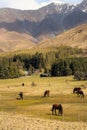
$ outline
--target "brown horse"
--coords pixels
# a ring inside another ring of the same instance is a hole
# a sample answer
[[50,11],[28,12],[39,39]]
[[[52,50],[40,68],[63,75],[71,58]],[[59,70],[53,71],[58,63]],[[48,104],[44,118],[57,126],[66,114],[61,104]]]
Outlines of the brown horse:
[[76,87],[73,89],[73,93],[78,93],[76,92],[81,90],[81,88],[80,87]]
[[44,92],[44,96],[43,97],[49,96],[47,97],[49,97],[50,92],[51,91],[47,90]]
[[24,100],[23,99],[23,92],[21,92],[19,93],[20,99]]
[[79,90],[76,92],[78,96],[80,96],[84,98],[84,92],[81,90]]
[[22,87],[23,86],[26,84],[22,83]]
[[[62,117],[63,113],[63,108],[61,104],[53,104],[52,107],[52,115],[55,115],[53,114],[57,115],[56,110],[58,110],[58,115],[61,115]],[[54,112],[55,112],[55,113],[54,114]]]

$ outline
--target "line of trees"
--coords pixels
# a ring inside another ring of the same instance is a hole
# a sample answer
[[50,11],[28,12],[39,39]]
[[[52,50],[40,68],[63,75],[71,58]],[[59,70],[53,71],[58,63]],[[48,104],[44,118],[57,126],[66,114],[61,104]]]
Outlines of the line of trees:
[[29,53],[23,54],[14,54],[13,56],[7,57],[8,56],[2,57],[0,59],[0,77],[1,79],[12,78],[16,78],[25,75],[25,71],[27,71],[29,75],[30,74],[34,73],[37,69],[39,73],[40,72],[48,73],[52,76],[61,76],[74,75],[76,71],[81,72],[87,72],[87,59],[86,57],[82,58],[68,58],[70,57],[74,56],[73,55],[81,53],[81,50],[68,47],[61,47],[56,51],[50,51],[46,53],[43,53],[37,52],[34,54],[27,54]]
[[[51,72],[51,76],[61,76],[74,75],[74,76],[76,79],[78,74],[79,76],[80,77],[82,76],[83,77],[82,75],[84,74],[85,75],[84,79],[86,79],[87,71],[87,58],[69,58],[67,59],[63,59],[65,60],[61,59],[57,61],[57,62],[52,65]],[[80,78],[78,78],[80,79],[82,78]]]

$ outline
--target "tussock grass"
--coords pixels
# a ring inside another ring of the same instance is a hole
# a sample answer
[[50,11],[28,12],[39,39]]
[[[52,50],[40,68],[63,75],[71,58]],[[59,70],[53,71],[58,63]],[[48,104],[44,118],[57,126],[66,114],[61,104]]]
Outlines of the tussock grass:
[[[87,121],[87,81],[78,81],[74,80],[72,76],[66,77],[47,77],[41,78],[37,75],[35,75],[28,77],[24,77],[16,79],[14,79],[0,80],[0,111],[13,112],[20,113],[33,116],[35,117],[39,117],[48,119],[52,119],[68,121]],[[63,106],[64,111],[64,115],[63,117],[52,115],[51,114],[51,108],[53,103],[61,103]],[[85,98],[84,99],[79,97],[77,97],[77,95],[72,93],[74,87],[82,87],[80,86],[84,85],[86,86],[85,90],[83,87],[82,90],[83,90],[85,94]],[[50,97],[42,98],[43,95],[45,90],[49,90],[48,89],[50,90]],[[15,99],[19,97],[18,93],[22,91],[24,94],[24,100],[16,100],[18,99]],[[33,82],[37,85],[36,86],[32,86],[32,82]],[[25,83],[25,85],[23,88],[22,83]]]

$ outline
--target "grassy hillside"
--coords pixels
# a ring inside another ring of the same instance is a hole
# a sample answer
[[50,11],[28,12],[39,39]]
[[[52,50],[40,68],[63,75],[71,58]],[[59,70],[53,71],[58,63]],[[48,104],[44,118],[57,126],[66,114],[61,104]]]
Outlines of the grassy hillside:
[[[27,52],[31,51],[29,52],[35,51],[33,52],[37,51],[37,50],[42,52],[43,51],[47,51],[51,49],[51,50],[57,47],[62,46],[68,46],[72,47],[79,48],[83,49],[86,55],[87,55],[87,24],[84,24],[79,26],[64,32],[65,33],[63,33],[59,35],[54,38],[50,39],[48,39],[45,37],[44,36],[44,40],[39,43],[37,43],[37,39],[36,39],[30,35],[28,34],[22,33],[18,33],[14,31],[14,32],[4,30],[6,29],[1,29],[0,32],[0,52],[8,52],[8,53],[12,51],[12,52],[17,51],[19,52],[21,50],[24,52],[29,51]],[[36,43],[38,44],[35,44]]]
[[19,52],[19,50],[17,51],[10,52],[4,53],[0,53],[0,57],[13,57],[15,55],[21,55],[22,54],[27,55],[25,54],[29,55],[33,55],[38,52],[38,53],[42,53],[44,55],[51,53],[55,53],[53,54],[58,53],[59,53],[61,57],[62,54],[63,57],[67,57],[65,56],[70,57],[82,57],[87,56],[86,54],[87,53],[82,50],[83,49],[75,48],[74,48],[63,46],[58,47],[54,46],[55,47],[51,46],[50,47],[42,48],[35,47],[31,49],[20,50]]
[[[87,121],[87,81],[75,81],[72,76],[68,77],[58,77],[40,78],[39,75],[33,75],[29,77],[24,77],[16,79],[0,80],[0,111],[13,112],[20,113],[37,117],[60,120],[69,121]],[[61,103],[63,106],[64,111],[64,115],[63,117],[52,115],[51,114],[51,108],[53,103]],[[77,97],[77,95],[72,93],[74,87],[81,87],[85,94],[85,98],[84,99],[79,97]],[[50,97],[42,98],[44,91],[49,89],[50,91]],[[19,97],[18,93],[22,91],[24,94],[24,100],[16,100],[18,99],[15,99]],[[35,86],[32,86],[32,82],[36,83],[35,84]],[[25,85],[23,88],[22,83],[25,83]],[[86,87],[85,89],[83,86],[84,84]]]
[[35,46],[34,42],[35,44],[36,41],[31,35],[23,33],[19,33],[14,31],[8,31],[4,29],[0,29],[0,52],[8,52],[20,50],[29,49],[33,48]]
[[64,45],[68,46],[81,48],[85,50],[86,48],[87,50],[87,24],[82,24],[84,25],[81,25],[67,31],[66,31],[63,33],[59,35],[53,39],[48,39],[44,41],[39,44],[39,47],[43,47],[42,48],[44,47],[51,46],[57,46]]

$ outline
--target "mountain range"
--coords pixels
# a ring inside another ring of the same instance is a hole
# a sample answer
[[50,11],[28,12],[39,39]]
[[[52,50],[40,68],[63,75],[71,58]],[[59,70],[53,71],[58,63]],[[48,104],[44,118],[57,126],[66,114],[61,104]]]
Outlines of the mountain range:
[[[62,4],[52,3],[48,5],[43,7],[36,10],[21,10],[9,8],[1,8],[0,11],[0,52],[14,51],[22,49],[29,49],[38,46],[40,47],[42,42],[42,44],[46,41],[45,45],[49,46],[47,41],[49,41],[46,39],[51,39],[52,41],[61,35],[63,35],[62,37],[64,36],[66,31],[76,27],[79,26],[83,27],[86,26],[87,20],[87,1],[85,0],[83,0],[80,4],[76,5],[77,6],[66,4]],[[74,30],[78,30],[79,27]],[[69,42],[68,40],[65,44],[65,46],[67,42]],[[71,44],[74,44],[73,41]],[[83,30],[82,32],[85,30],[83,29],[81,30]],[[71,31],[68,33],[72,33]],[[77,33],[80,34],[81,36],[81,33]],[[54,43],[53,43],[53,44],[57,45]],[[79,45],[78,45],[78,46],[82,47]],[[68,35],[70,38],[69,34]],[[67,39],[69,39],[68,37]],[[73,46],[75,45],[71,45]],[[66,37],[65,38],[66,40]]]

